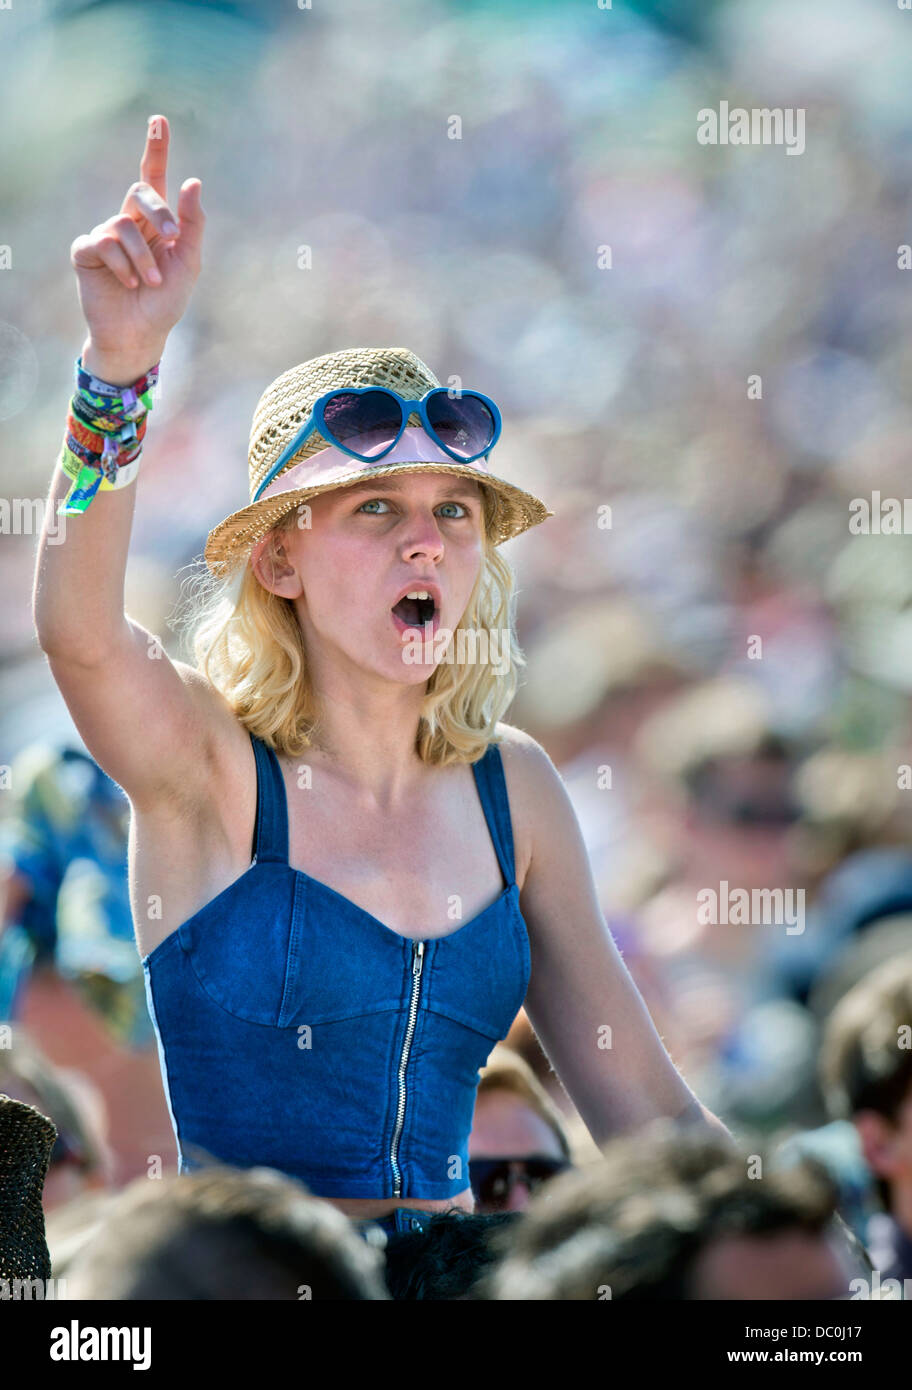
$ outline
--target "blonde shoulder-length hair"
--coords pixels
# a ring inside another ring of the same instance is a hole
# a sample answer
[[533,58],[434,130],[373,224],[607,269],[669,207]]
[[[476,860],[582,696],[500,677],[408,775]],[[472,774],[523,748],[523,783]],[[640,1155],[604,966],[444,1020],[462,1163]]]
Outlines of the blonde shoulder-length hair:
[[[219,579],[204,568],[185,581],[173,627],[180,629],[197,669],[221,692],[244,727],[286,757],[299,757],[312,746],[321,721],[302,634],[292,601],[266,590],[246,561]],[[416,749],[424,762],[435,765],[476,761],[492,742],[500,741],[494,730],[515,696],[518,668],[527,665],[514,630],[516,588],[514,571],[490,539],[491,495],[482,484],[484,499],[483,560],[470,600],[451,641],[449,653],[436,666],[428,680],[418,726]],[[273,526],[262,555],[268,561],[275,560],[275,545],[298,523],[294,511]],[[469,636],[458,639],[460,628]]]

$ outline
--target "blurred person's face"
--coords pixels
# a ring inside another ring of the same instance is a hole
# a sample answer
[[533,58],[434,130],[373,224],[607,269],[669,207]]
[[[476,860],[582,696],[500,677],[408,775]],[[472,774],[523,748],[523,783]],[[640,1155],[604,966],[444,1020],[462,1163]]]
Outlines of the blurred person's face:
[[[260,557],[255,571],[268,588],[294,602],[309,658],[316,666],[317,677],[328,670],[323,658],[350,672],[353,668],[399,684],[420,685],[427,680],[440,660],[440,646],[431,639],[440,628],[455,631],[466,609],[483,562],[483,502],[478,482],[438,471],[376,478],[351,488],[338,488],[309,500],[310,526],[294,527],[285,534],[274,579]],[[405,612],[406,629],[391,612],[404,588],[425,589],[424,580],[438,585],[440,602],[431,625],[420,625],[419,614]],[[413,651],[419,638],[421,659],[411,663],[403,658],[407,647]]]
[[853,1117],[865,1159],[869,1167],[890,1186],[892,1214],[908,1234],[912,1234],[912,1085],[910,1085],[893,1121],[872,1110],[860,1110]]
[[849,1274],[835,1247],[825,1235],[808,1233],[796,1228],[764,1236],[731,1234],[714,1239],[698,1254],[690,1269],[690,1298],[697,1300],[828,1300],[844,1298],[848,1291]]
[[[508,1091],[496,1089],[478,1094],[469,1142],[470,1165],[488,1160],[501,1160],[486,1178],[485,1185],[489,1193],[488,1199],[476,1192],[476,1212],[483,1214],[507,1211],[525,1211],[530,1204],[536,1185],[536,1174],[544,1175],[549,1167],[565,1164],[564,1154],[556,1134],[544,1118],[520,1097]],[[512,1160],[505,1166],[503,1160]]]
[[766,757],[720,758],[705,773],[699,794],[692,803],[686,822],[689,861],[723,866],[727,880],[739,887],[771,886],[784,881],[796,812],[790,796],[791,769],[785,759]]

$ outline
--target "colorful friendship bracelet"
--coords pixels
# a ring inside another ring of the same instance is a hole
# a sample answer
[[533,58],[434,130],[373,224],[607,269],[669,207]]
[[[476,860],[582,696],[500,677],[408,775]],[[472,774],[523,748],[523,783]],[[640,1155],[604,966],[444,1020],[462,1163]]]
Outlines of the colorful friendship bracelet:
[[[135,446],[141,443],[146,431],[148,411],[139,419],[122,422],[116,416],[94,421],[94,428],[85,422],[81,402],[74,396],[67,420],[67,433],[65,441],[70,450],[87,463],[100,463],[108,481],[114,483],[115,465],[128,462],[135,452]],[[113,446],[108,439],[119,440],[119,454],[115,460]]]
[[[90,405],[86,399],[78,394],[74,394],[71,403],[71,412],[82,424],[87,429],[94,432],[108,432],[118,430],[128,417],[111,412],[103,412]],[[145,411],[136,417],[137,421],[144,418],[149,411]]]
[[72,436],[68,435],[65,441],[66,449],[84,464],[100,467],[104,478],[110,483],[115,484],[119,467],[132,461],[140,452],[141,441],[137,441],[137,446],[129,450],[119,447],[113,440],[110,447],[100,454],[87,448]]
[[[71,410],[67,420],[67,439],[72,438],[89,453],[98,454],[103,451],[106,438],[120,438],[122,447],[127,448],[132,440],[141,441],[146,433],[147,417],[137,422],[131,421],[125,426],[120,426],[115,430],[104,433],[87,428]],[[80,453],[79,449],[74,448],[74,452]]]
[[158,382],[160,363],[156,364],[129,387],[114,386],[100,380],[84,369],[80,356],[76,361],[76,383],[79,391],[89,402],[97,407],[129,415],[128,405],[135,410],[137,398],[145,398],[143,409],[152,409],[152,389]]
[[83,514],[99,490],[117,490],[132,483],[137,476],[148,414],[154,404],[154,388],[158,380],[160,364],[156,364],[130,386],[116,386],[101,380],[84,369],[80,355],[76,360],[76,387],[67,417],[67,427],[58,463],[73,485],[56,510],[59,515]]

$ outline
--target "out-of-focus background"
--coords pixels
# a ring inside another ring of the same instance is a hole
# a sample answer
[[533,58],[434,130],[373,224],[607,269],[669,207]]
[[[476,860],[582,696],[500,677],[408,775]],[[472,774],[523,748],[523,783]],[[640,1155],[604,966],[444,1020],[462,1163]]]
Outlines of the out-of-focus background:
[[[912,552],[904,535],[851,533],[852,499],[905,496],[910,468],[910,284],[901,249],[912,237],[911,12],[872,0],[643,0],[643,4],[462,2],[143,3],[16,2],[1,13],[0,452],[5,513],[0,555],[0,750],[7,927],[0,939],[0,1015],[19,1021],[71,1088],[106,1181],[119,1184],[174,1152],[125,901],[125,801],[86,757],[31,630],[30,595],[38,531],[8,521],[12,498],[44,503],[84,333],[68,251],[72,239],[115,212],[138,169],[148,115],[164,112],[172,127],[170,192],[199,175],[207,221],[204,267],[188,312],[169,340],[144,452],[127,582],[127,611],[186,660],[167,622],[211,526],[247,500],[246,446],[254,405],[267,384],[290,365],[345,346],[407,345],[437,372],[492,395],[505,417],[494,465],[544,498],[557,515],[505,549],[519,573],[518,634],[529,664],[509,719],[540,739],[564,775],[587,840],[603,910],[670,1052],[701,1099],[734,1126],[821,1138],[864,1180],[850,1127],[833,1126],[816,1075],[821,1028],[838,997],[869,967],[912,941],[910,734]],[[804,110],[805,147],[698,143],[698,111],[728,106]],[[804,931],[773,922],[704,924],[701,889],[804,891]],[[527,1034],[521,1015],[511,1039],[533,1062],[586,1157],[586,1134]]]

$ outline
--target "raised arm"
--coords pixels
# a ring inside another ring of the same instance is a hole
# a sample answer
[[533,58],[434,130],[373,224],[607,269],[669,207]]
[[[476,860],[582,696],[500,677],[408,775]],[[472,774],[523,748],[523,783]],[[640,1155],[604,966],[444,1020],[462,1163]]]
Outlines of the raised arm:
[[[124,582],[137,483],[106,491],[99,489],[84,513],[57,517],[57,505],[68,493],[71,481],[58,465],[51,480],[48,507],[39,543],[33,595],[33,616],[38,639],[73,718],[90,752],[135,804],[155,806],[171,797],[185,799],[195,795],[197,783],[205,774],[216,695],[197,673],[182,663],[172,663],[149,634],[124,613]],[[120,212],[73,241],[71,255],[88,332],[81,355],[84,369],[113,386],[130,386],[160,360],[168,333],[184,312],[200,267],[204,219],[198,179],[186,179],[180,190],[176,218],[168,204],[166,188],[169,129],[165,117],[151,117],[140,167],[141,178],[127,189]]]
[[529,930],[532,968],[525,1008],[535,1033],[596,1144],[662,1116],[709,1126],[734,1140],[722,1122],[701,1104],[673,1063],[605,922],[580,826],[562,778],[544,750],[532,737],[515,730],[509,751],[514,779],[530,817],[532,852],[519,902]]

